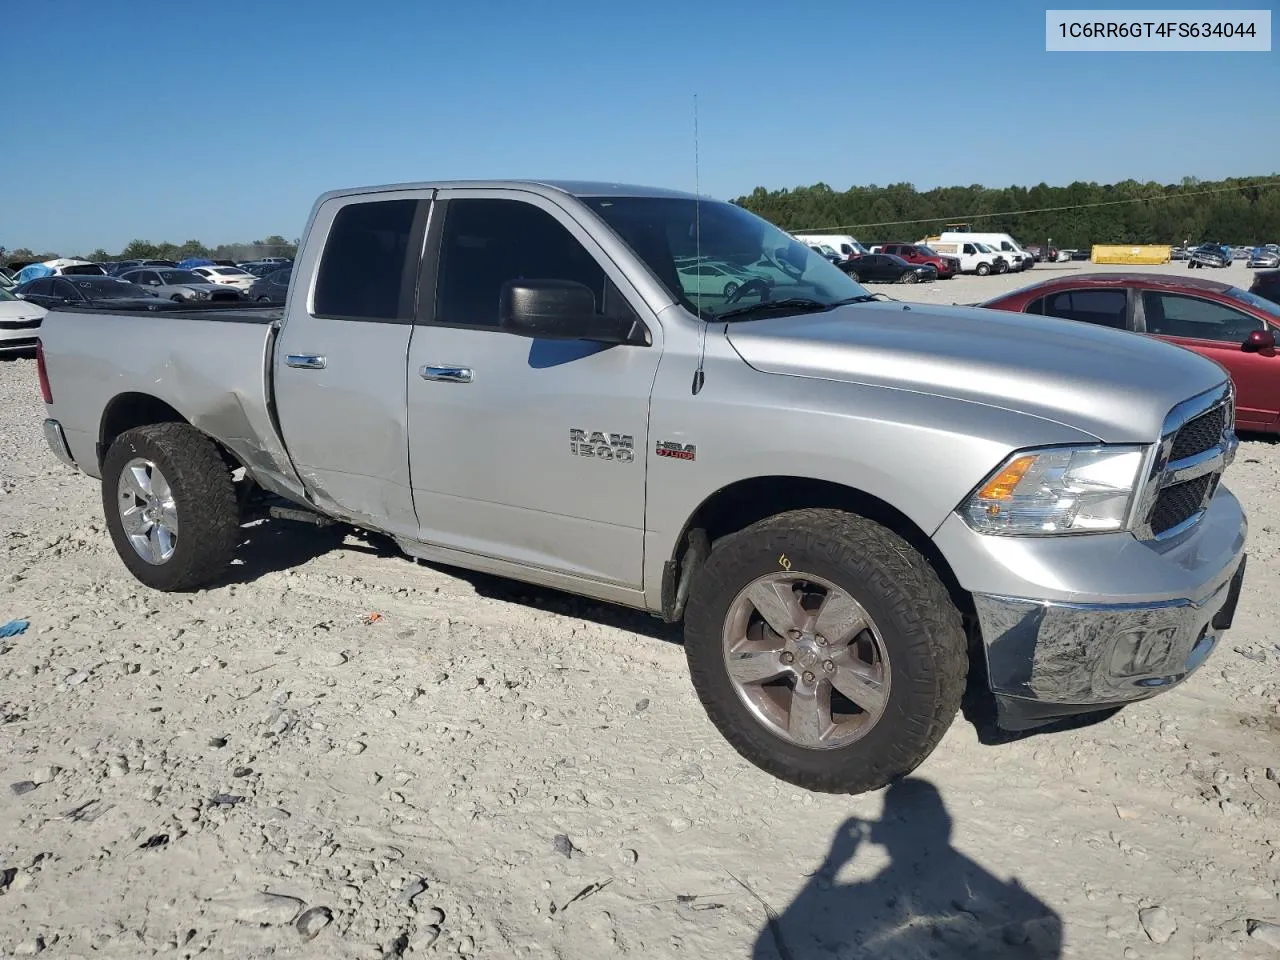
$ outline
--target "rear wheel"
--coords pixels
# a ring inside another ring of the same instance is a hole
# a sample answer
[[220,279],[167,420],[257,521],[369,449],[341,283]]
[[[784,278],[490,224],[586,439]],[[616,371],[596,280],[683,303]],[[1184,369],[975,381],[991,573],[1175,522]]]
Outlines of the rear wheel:
[[686,615],[685,646],[694,686],[712,722],[743,758],[784,781],[819,792],[856,793],[875,790],[911,772],[935,749],[957,713],[967,674],[966,642],[959,614],[930,564],[902,538],[868,519],[837,510],[811,509],[780,514],[719,540],[694,579]]
[[990,274],[991,268],[989,264],[982,262],[984,263],[979,263],[976,269],[976,273],[980,276],[985,276]]
[[217,448],[206,436],[187,424],[163,423],[132,429],[120,435],[112,444],[103,463],[102,496],[106,522],[118,554],[131,573],[145,585],[160,591],[181,591],[198,587],[220,576],[230,562],[239,539],[239,513],[231,475]]

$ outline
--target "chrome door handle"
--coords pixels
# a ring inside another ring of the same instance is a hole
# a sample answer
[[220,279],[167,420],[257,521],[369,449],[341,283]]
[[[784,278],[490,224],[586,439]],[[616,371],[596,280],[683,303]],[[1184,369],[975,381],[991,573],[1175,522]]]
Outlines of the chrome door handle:
[[473,372],[471,368],[452,366],[437,366],[427,365],[420,368],[420,374],[423,379],[428,380],[461,383],[469,383],[473,381]]
[[323,369],[327,366],[327,361],[326,357],[318,355],[292,354],[286,355],[286,364],[290,367],[305,369]]

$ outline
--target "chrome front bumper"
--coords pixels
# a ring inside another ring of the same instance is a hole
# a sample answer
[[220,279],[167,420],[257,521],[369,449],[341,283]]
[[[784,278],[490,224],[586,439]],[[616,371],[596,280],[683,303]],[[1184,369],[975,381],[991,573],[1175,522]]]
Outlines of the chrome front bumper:
[[1013,730],[1028,729],[1061,717],[1099,710],[1152,696],[1182,681],[1204,663],[1232,622],[1245,572],[1244,556],[1208,594],[1198,599],[1126,604],[1094,604],[1051,602],[976,593],[975,602],[985,646],[990,689],[996,697],[1001,727]]

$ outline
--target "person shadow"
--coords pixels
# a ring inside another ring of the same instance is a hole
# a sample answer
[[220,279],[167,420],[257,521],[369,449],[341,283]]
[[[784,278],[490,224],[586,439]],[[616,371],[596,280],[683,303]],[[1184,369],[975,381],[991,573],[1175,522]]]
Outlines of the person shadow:
[[[856,817],[846,820],[837,832],[825,861],[781,916],[765,906],[768,918],[754,945],[752,960],[989,960],[1055,960],[1062,956],[1062,922],[1058,914],[1014,879],[1002,880],[950,845],[953,822],[936,787],[927,780],[912,777],[894,783],[886,790],[882,818],[871,823]],[[852,861],[864,843],[879,845],[891,860],[874,878],[840,885],[835,879],[843,867]]]

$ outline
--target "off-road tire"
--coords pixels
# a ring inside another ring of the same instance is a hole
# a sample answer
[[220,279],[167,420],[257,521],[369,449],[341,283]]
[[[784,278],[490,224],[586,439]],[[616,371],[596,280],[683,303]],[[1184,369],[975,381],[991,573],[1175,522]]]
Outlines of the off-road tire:
[[979,263],[975,271],[980,276],[986,276],[990,274],[991,268],[989,264],[985,263]]
[[[921,554],[896,533],[859,515],[832,509],[806,509],[782,513],[718,540],[694,578],[685,616],[685,648],[694,687],[711,721],[743,758],[776,777],[811,791],[854,794],[875,790],[909,774],[935,750],[958,712],[968,673],[967,645],[961,617],[939,577]],[[779,571],[784,558],[790,570],[820,576],[845,590],[861,603],[878,627],[888,655],[890,678],[888,701],[881,719],[860,740],[832,750],[808,749],[781,739],[757,720],[734,691],[725,663],[723,633],[725,618],[736,596],[756,578]]]
[[[102,497],[106,523],[118,555],[135,578],[152,589],[168,592],[190,591],[218,578],[230,564],[239,541],[240,519],[231,473],[212,441],[194,427],[178,423],[162,423],[131,429],[118,436],[109,449],[103,464]],[[138,555],[125,534],[117,501],[119,477],[127,464],[138,456],[153,461],[168,479],[178,514],[179,532],[173,555],[161,564],[151,564]]]

